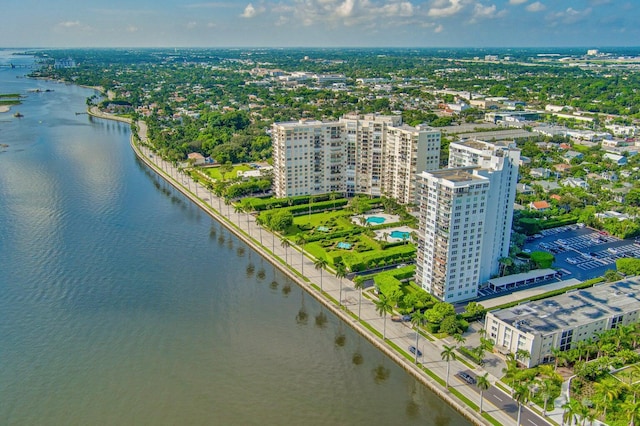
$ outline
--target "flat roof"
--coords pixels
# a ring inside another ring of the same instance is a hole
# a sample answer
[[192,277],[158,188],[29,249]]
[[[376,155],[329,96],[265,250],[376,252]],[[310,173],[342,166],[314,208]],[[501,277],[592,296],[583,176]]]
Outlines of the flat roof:
[[550,269],[535,269],[527,272],[516,274],[491,279],[487,282],[494,284],[496,286],[502,286],[508,284],[514,283],[520,281],[542,277],[549,275],[556,274],[557,271]]
[[623,314],[640,309],[640,278],[635,277],[612,283],[600,284],[593,287],[581,290],[576,290],[546,299],[535,301],[526,302],[511,308],[492,311],[491,314],[502,321],[523,331],[533,334],[546,334],[566,329],[570,329],[618,314]]
[[431,175],[437,178],[448,180],[454,182],[458,182],[487,180],[486,177],[476,175],[470,172],[473,170],[478,168],[476,167],[465,167],[463,168],[444,169],[426,172],[425,173]]

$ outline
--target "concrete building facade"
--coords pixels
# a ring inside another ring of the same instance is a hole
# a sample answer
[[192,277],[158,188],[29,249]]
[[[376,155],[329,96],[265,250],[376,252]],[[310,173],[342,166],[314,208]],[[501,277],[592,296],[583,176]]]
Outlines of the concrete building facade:
[[475,140],[454,143],[450,144],[449,167],[465,167],[474,166],[482,169],[479,173],[488,178],[490,182],[490,189],[486,203],[486,218],[484,226],[481,268],[479,278],[482,284],[498,272],[499,266],[499,259],[508,256],[509,252],[514,205],[519,166],[520,150],[512,143],[491,143]]
[[520,349],[528,351],[531,357],[524,361],[529,367],[553,361],[553,351],[557,349],[565,351],[575,347],[578,342],[594,338],[597,334],[622,325],[628,325],[640,321],[640,279],[634,278],[628,280],[597,285],[587,289],[571,291],[561,295],[542,300],[523,303],[511,308],[488,312],[485,318],[485,328],[488,338],[494,342],[496,350],[504,354],[513,353]]
[[476,168],[462,168],[458,169],[446,169],[430,172],[423,172],[418,178],[418,203],[420,207],[419,237],[416,266],[416,281],[424,289],[439,299],[448,302],[454,302],[476,298],[477,294],[482,253],[485,214],[490,182],[486,176],[481,176]]
[[415,202],[415,180],[418,172],[437,168],[439,163],[440,143],[440,132],[425,126],[411,127],[402,124],[401,116],[386,116],[374,114],[346,114],[337,122],[306,121],[274,123],[272,127],[274,170],[274,192],[279,197],[337,192],[350,196],[361,194],[377,197],[383,195],[405,204]]

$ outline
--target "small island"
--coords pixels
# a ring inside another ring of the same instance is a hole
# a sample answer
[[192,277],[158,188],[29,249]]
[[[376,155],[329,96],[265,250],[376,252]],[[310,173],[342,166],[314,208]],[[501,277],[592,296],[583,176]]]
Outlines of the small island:
[[0,113],[10,112],[10,107],[14,105],[21,105],[21,94],[0,94]]

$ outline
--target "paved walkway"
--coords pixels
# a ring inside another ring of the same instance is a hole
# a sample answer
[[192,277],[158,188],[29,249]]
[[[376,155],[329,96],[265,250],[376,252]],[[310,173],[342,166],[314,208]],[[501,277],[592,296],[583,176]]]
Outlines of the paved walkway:
[[[235,211],[203,186],[197,183],[172,164],[155,155],[146,145],[146,126],[139,122],[138,133],[142,143],[132,145],[138,156],[176,188],[192,199],[198,205],[222,223],[293,279],[313,296],[405,369],[469,419],[477,424],[490,424],[486,420],[423,371],[419,366],[424,366],[444,380],[447,375],[447,363],[441,359],[442,346],[453,342],[437,340],[432,342],[419,335],[418,346],[423,355],[417,365],[393,348],[398,347],[407,354],[409,345],[415,345],[416,333],[409,323],[398,323],[390,321],[390,315],[381,318],[369,297],[363,296],[360,307],[360,293],[349,279],[338,279],[331,271],[315,269],[313,259],[300,252],[301,247],[294,245],[287,247],[281,245],[281,239],[276,235],[257,225],[253,215]],[[491,365],[473,369],[458,360],[450,361],[449,386],[479,406],[480,400],[478,389],[456,378],[457,372],[470,370],[479,375],[489,372],[490,381],[494,384],[501,373],[502,366],[497,358]],[[515,413],[503,411],[484,399],[483,409],[501,425],[515,424]],[[361,320],[380,334],[386,334],[386,342],[356,319],[359,312]],[[547,423],[541,418],[531,424],[543,425]],[[506,392],[502,398],[510,401],[510,397]],[[342,307],[337,307],[337,301],[341,301]],[[99,115],[104,118],[110,118],[104,114]],[[469,331],[468,336],[475,335]],[[510,407],[514,406],[511,400]]]

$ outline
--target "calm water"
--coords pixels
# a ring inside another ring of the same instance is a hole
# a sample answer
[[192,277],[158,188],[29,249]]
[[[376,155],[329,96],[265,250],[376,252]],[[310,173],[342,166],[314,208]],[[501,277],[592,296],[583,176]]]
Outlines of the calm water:
[[[93,92],[69,85],[15,78],[27,70],[0,67],[0,92],[29,94],[23,104],[0,116],[0,142],[11,146],[0,149],[0,425],[123,425],[127,424],[184,425],[210,424],[267,425],[304,424],[311,425],[458,425],[467,423],[452,410],[339,321],[257,255],[139,163],[128,146],[129,129],[124,125],[73,114],[85,110],[85,99]],[[50,93],[28,93],[35,88],[56,90]],[[0,52],[0,66],[8,61],[6,52]],[[15,110],[25,114],[21,120],[13,117]],[[28,60],[12,58],[17,65]]]

